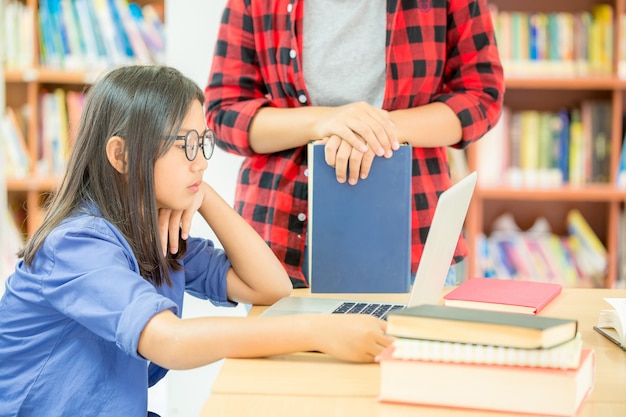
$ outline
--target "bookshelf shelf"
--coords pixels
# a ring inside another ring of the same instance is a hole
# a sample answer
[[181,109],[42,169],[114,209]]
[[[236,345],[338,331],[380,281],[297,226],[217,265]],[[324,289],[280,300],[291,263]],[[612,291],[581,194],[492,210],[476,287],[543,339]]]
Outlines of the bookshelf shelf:
[[29,192],[27,191],[42,192],[51,191],[55,189],[56,185],[58,184],[58,180],[54,178],[43,178],[31,177],[26,179],[7,179],[6,184],[8,191],[16,191],[14,192],[22,191]]
[[[575,209],[581,212],[608,251],[608,266],[600,285],[609,288],[615,287],[619,279],[626,279],[626,256],[624,246],[620,241],[626,233],[622,226],[626,190],[615,186],[625,130],[623,125],[626,96],[626,80],[623,76],[626,68],[626,0],[565,0],[541,1],[491,0],[500,52],[505,68],[506,90],[503,101],[510,115],[527,112],[561,114],[565,111],[571,116],[574,109],[587,112],[584,136],[592,138],[584,148],[588,155],[593,154],[599,137],[591,133],[591,121],[596,122],[601,117],[607,132],[606,151],[602,164],[591,158],[583,170],[587,173],[583,180],[572,181],[564,174],[564,184],[547,189],[529,184],[543,184],[525,176],[521,181],[530,183],[519,184],[520,176],[506,177],[506,171],[494,182],[480,184],[481,164],[485,154],[479,155],[480,146],[471,146],[467,153],[469,168],[479,170],[479,181],[466,222],[466,233],[470,246],[468,276],[481,276],[480,262],[477,257],[479,238],[492,232],[496,220],[504,214],[512,215],[520,229],[527,230],[540,216],[548,220],[553,234],[568,235],[566,218],[569,211]],[[518,141],[524,129],[521,124],[511,129],[512,115],[505,130],[498,132],[508,156],[490,153],[492,162],[500,158],[509,158],[504,169],[520,162],[518,157],[525,152]],[[590,179],[588,164],[609,167],[602,180]],[[590,115],[592,103],[602,101],[610,109],[594,120]],[[519,22],[527,22],[529,29],[526,41],[519,41],[521,35],[513,30],[515,19]],[[557,49],[542,48],[543,32],[549,40],[548,45],[558,45]],[[585,33],[603,33],[604,41],[585,37]],[[593,26],[597,32],[583,32]],[[525,52],[520,52],[520,46],[530,48]],[[554,68],[564,68],[570,71],[555,71]]]
[[552,201],[556,202],[563,201],[598,202],[623,202],[626,198],[626,190],[616,188],[607,184],[594,184],[577,187],[571,186],[566,186],[555,188],[521,188],[499,187],[479,187],[476,192],[477,197],[486,200],[532,201]]
[[562,90],[605,90],[626,89],[626,81],[617,77],[601,76],[570,77],[566,76],[542,77],[508,77],[506,80],[506,88],[513,89],[526,89],[530,88],[537,89]]
[[56,70],[38,69],[33,68],[19,71],[8,71],[5,75],[5,83],[24,83],[31,82],[82,85],[89,84],[102,73],[98,71],[93,72],[77,71],[72,71],[72,72]]

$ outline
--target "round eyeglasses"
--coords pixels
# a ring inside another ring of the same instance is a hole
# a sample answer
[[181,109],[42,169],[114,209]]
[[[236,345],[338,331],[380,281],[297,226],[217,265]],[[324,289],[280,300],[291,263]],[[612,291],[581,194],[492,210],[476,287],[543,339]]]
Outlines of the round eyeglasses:
[[214,151],[216,139],[214,131],[210,129],[205,130],[201,136],[198,131],[193,129],[188,131],[186,135],[175,136],[175,140],[184,140],[184,149],[186,158],[190,161],[194,161],[198,154],[199,148],[202,148],[203,155],[206,160],[210,159]]

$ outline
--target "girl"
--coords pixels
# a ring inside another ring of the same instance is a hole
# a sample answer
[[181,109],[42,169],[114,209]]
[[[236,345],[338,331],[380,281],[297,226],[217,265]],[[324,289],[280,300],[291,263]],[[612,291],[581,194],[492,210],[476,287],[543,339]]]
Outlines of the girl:
[[[6,292],[0,302],[0,416],[67,415],[142,416],[147,414],[147,388],[165,375],[167,369],[185,369],[201,366],[225,357],[255,357],[315,349],[348,361],[369,361],[393,340],[384,334],[385,324],[370,316],[335,317],[319,315],[251,319],[230,317],[180,319],[184,291],[226,307],[240,303],[270,304],[291,292],[289,277],[264,241],[202,178],[215,142],[214,133],[206,128],[203,112],[203,92],[196,84],[171,67],[131,66],[111,71],[90,89],[65,175],[42,224],[19,255],[23,258],[7,281]],[[198,210],[219,238],[225,250],[216,249],[211,241],[192,237],[169,244],[179,249],[174,254],[163,249],[169,238],[178,240],[180,214],[184,212],[182,237],[189,228],[190,214]]]

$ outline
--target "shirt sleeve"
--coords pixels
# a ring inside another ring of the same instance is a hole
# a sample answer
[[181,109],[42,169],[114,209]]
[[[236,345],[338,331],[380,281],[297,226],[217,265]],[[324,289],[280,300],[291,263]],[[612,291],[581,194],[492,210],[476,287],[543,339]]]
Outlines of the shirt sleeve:
[[460,119],[463,131],[463,139],[457,147],[465,147],[471,142],[481,137],[496,124],[500,116],[505,88],[504,83],[503,71],[497,49],[493,24],[486,0],[451,0],[449,4],[447,31],[447,61],[444,74],[445,86],[442,93],[435,97],[435,101],[443,102],[450,106]]
[[76,230],[57,232],[50,234],[38,252],[35,261],[36,267],[48,272],[41,280],[41,294],[50,305],[70,319],[79,323],[101,338],[115,343],[121,350],[134,357],[140,358],[137,352],[139,337],[147,322],[158,312],[169,309],[176,313],[178,308],[173,301],[157,293],[156,288],[139,274],[136,261],[126,242],[102,221],[94,221],[87,227]]
[[232,307],[238,304],[227,299],[227,282],[226,277],[231,265],[223,249],[215,248],[213,242],[207,239],[193,238],[189,238],[187,242],[187,250],[182,263],[185,271],[185,290],[190,294],[202,299],[206,299],[216,306]]
[[255,152],[250,148],[248,130],[252,119],[260,107],[272,105],[266,95],[267,94],[257,57],[257,51],[254,39],[253,20],[248,7],[240,0],[233,0],[226,3],[218,33],[218,37],[212,62],[211,75],[205,91],[207,106],[206,114],[209,127],[215,130],[218,145],[229,152],[244,156],[251,156]]

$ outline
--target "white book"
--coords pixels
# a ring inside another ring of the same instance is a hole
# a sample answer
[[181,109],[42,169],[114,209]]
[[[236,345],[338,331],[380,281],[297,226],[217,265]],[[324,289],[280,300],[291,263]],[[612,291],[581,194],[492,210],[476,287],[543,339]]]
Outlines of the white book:
[[501,346],[496,346],[431,340],[399,338],[393,342],[394,349],[392,357],[396,359],[465,363],[493,365],[526,366],[548,368],[574,369],[578,366],[582,349],[582,337],[579,332],[574,339],[549,349],[525,349]]

